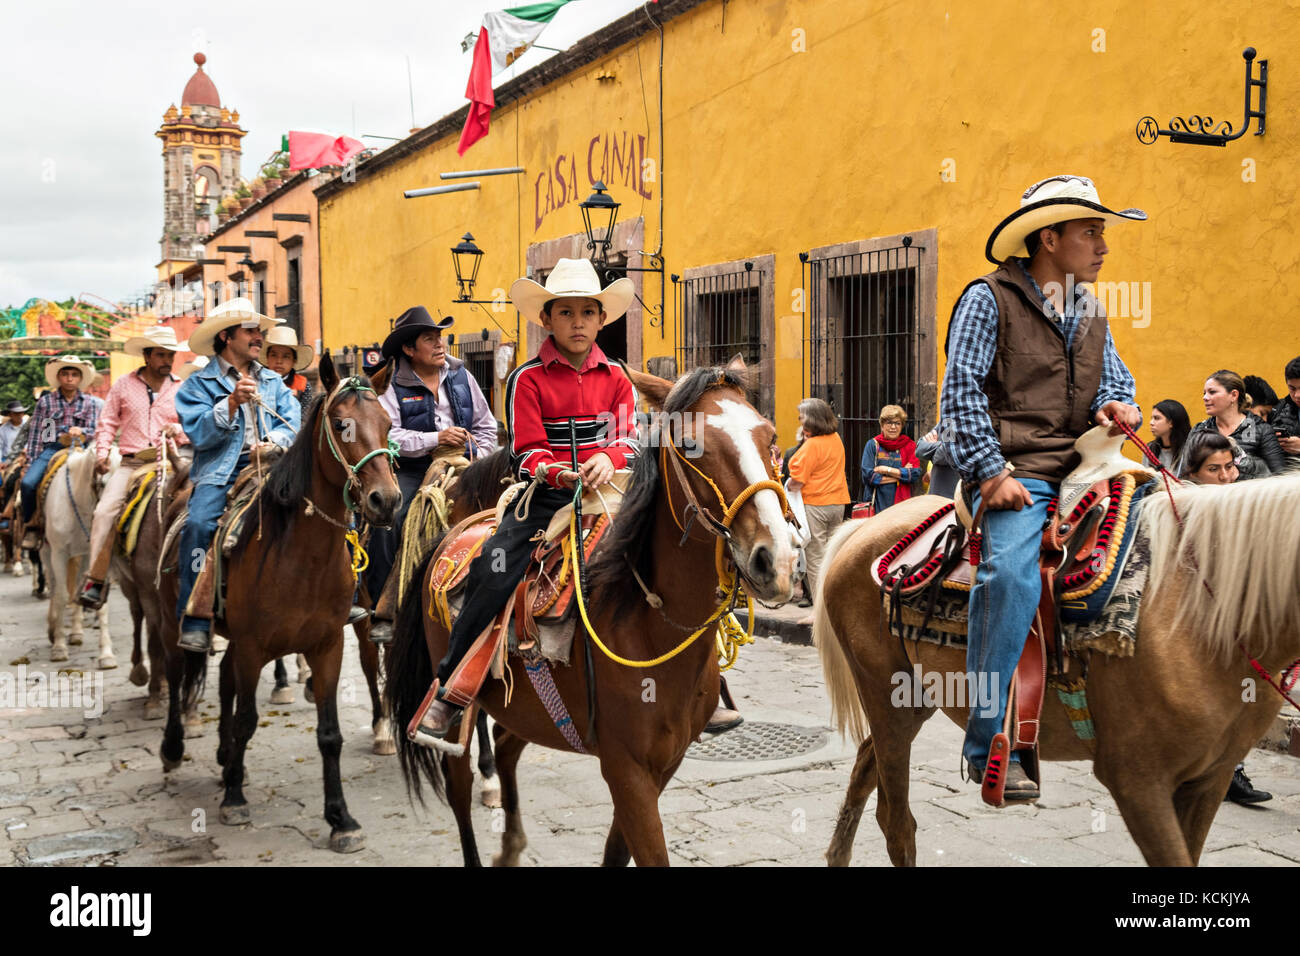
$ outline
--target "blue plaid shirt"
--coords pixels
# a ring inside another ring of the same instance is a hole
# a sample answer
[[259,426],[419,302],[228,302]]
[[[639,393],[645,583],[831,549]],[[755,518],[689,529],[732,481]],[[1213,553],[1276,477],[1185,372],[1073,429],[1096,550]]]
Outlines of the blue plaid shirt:
[[86,434],[85,444],[90,447],[103,404],[103,400],[80,391],[71,402],[65,401],[60,391],[56,387],[39,398],[32,415],[27,440],[26,450],[29,462],[34,461],[46,444],[54,441],[74,426],[80,426]]
[[[996,354],[999,316],[993,291],[982,281],[971,286],[959,300],[951,322],[947,365],[941,395],[941,439],[948,441],[962,479],[975,485],[1001,472],[1006,463],[994,432],[983,387]],[[1135,381],[1118,354],[1108,327],[1099,388],[1090,408],[1094,414],[1111,400],[1135,405]],[[1025,273],[1046,314],[1059,323],[1069,347],[1083,311],[1079,306],[1087,290],[1076,285],[1073,303],[1067,304],[1065,316],[1058,314],[1019,258],[1011,261]]]

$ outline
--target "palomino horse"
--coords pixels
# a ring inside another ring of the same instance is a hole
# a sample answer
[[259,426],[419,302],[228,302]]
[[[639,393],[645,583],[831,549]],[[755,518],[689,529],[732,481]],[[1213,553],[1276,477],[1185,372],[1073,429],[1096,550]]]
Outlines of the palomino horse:
[[[1050,760],[1093,760],[1093,771],[1114,797],[1130,833],[1150,866],[1195,865],[1236,765],[1264,734],[1282,703],[1272,688],[1257,685],[1251,657],[1272,675],[1300,656],[1300,603],[1295,596],[1295,569],[1300,562],[1300,474],[1219,486],[1183,487],[1172,493],[1181,523],[1164,492],[1151,493],[1142,504],[1141,520],[1150,536],[1152,564],[1142,601],[1134,657],[1126,659],[1092,653],[1085,688],[1095,728],[1095,751],[1077,739],[1061,703],[1049,692],[1044,704],[1040,734],[1041,757]],[[908,806],[910,745],[932,709],[891,706],[896,674],[911,675],[914,661],[927,672],[966,674],[965,649],[908,643],[908,656],[887,625],[869,568],[894,542],[947,500],[928,496],[899,503],[873,518],[851,523],[837,533],[829,546],[814,627],[835,718],[860,744],[846,797],[826,856],[831,865],[848,865],[863,805],[878,785],[877,818],[894,865],[915,865],[915,820]],[[942,707],[958,726],[967,724],[965,708]]]
[[[294,444],[272,467],[248,513],[248,523],[226,566],[227,592],[224,620],[213,622],[230,641],[220,666],[219,762],[224,768],[225,795],[219,812],[222,824],[248,824],[252,816],[243,792],[245,750],[258,724],[256,692],[261,671],[268,662],[291,653],[304,653],[311,668],[317,716],[317,740],[323,762],[325,817],[331,826],[330,848],[340,852],[360,850],[365,841],[359,824],[349,815],[341,785],[339,759],[342,743],[336,697],[343,647],[343,634],[356,582],[346,538],[353,509],[375,524],[390,523],[400,499],[388,440],[389,418],[375,395],[387,386],[387,369],[370,381],[360,376],[340,381],[327,351],[319,364],[324,397],[312,406]],[[175,768],[181,760],[184,742],[177,733],[177,696],[174,691],[161,754],[165,770]],[[175,602],[177,590],[174,574],[168,574],[163,599]],[[166,637],[169,655],[176,649],[174,627]],[[187,666],[185,698],[193,696],[192,679]],[[186,651],[185,658],[207,656]]]
[[[173,615],[175,606],[165,607],[156,584],[159,558],[165,532],[162,516],[176,498],[188,490],[189,460],[176,453],[174,443],[166,443],[166,464],[151,465],[164,477],[154,479],[154,494],[141,520],[134,551],[127,557],[115,551],[111,566],[130,608],[133,625],[132,669],[127,677],[136,686],[149,686],[143,716],[147,719],[159,719],[166,715],[167,707],[164,701],[166,662],[162,637],[167,619]],[[186,715],[186,723],[196,736],[201,723],[195,712]],[[142,649],[142,635],[146,643]],[[144,663],[147,652],[148,666]]]
[[[50,587],[47,635],[52,646],[50,660],[56,662],[69,660],[68,644],[81,645],[83,632],[83,617],[76,593],[82,562],[89,557],[91,520],[98,495],[94,452],[88,449],[75,447],[69,451],[66,463],[51,479],[44,504],[45,522],[45,541],[41,549],[43,566],[49,569]],[[108,613],[105,605],[97,613],[99,649],[96,665],[100,670],[117,668],[108,627]],[[68,613],[66,630],[63,624],[65,607]],[[117,465],[117,455],[114,451],[113,467]]]
[[[592,647],[579,626],[570,666],[554,668],[554,682],[588,751],[598,758],[615,807],[603,861],[609,865],[667,865],[668,857],[657,799],[715,708],[720,688],[713,625],[721,609],[714,593],[733,563],[749,595],[771,601],[788,601],[792,595],[796,556],[780,487],[769,470],[775,430],[747,401],[742,362],[729,367],[696,369],[675,383],[629,371],[637,391],[679,428],[658,427],[635,464],[632,484],[611,529],[593,555],[586,601],[594,631],[611,652],[636,662],[665,657],[652,667],[629,666]],[[520,819],[515,767],[527,742],[567,751],[571,748],[529,682],[517,680],[508,707],[503,681],[488,681],[477,701],[497,722],[497,758],[506,817],[499,864],[514,865],[526,843]],[[402,603],[390,656],[387,691],[398,726],[406,726],[432,681],[433,663],[444,654],[449,636],[430,611],[427,569],[420,577],[419,600],[412,591]],[[401,738],[398,752],[409,789],[418,796],[422,773],[440,794],[444,788],[457,820],[466,865],[480,864],[470,817],[470,758],[437,753]],[[634,574],[663,599],[659,610],[647,602]],[[673,622],[685,622],[704,639],[694,641]],[[589,671],[595,678],[588,710]],[[648,685],[655,688],[651,703],[645,696]]]

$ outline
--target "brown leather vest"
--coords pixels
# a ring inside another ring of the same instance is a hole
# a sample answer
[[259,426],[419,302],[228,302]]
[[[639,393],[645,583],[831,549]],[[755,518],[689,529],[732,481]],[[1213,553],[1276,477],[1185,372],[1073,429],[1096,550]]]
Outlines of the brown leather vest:
[[1004,457],[1015,466],[1015,476],[1036,478],[1058,483],[1080,462],[1072,443],[1093,425],[1091,405],[1099,391],[1108,324],[1103,308],[1086,289],[1077,306],[1086,312],[1080,318],[1069,350],[1056,320],[1045,315],[1028,277],[1019,266],[1003,264],[995,272],[974,281],[987,283],[995,296],[999,317],[997,352],[984,384],[992,424]]

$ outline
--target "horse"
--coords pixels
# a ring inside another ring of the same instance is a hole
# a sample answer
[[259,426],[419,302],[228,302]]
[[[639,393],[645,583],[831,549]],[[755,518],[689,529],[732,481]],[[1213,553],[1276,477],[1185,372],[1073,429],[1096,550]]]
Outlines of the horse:
[[[1295,568],[1300,560],[1300,474],[1219,486],[1185,486],[1171,493],[1153,492],[1142,502],[1140,520],[1149,538],[1152,562],[1140,607],[1135,652],[1130,659],[1092,653],[1086,671],[1086,695],[1095,728],[1094,747],[1077,738],[1062,704],[1049,692],[1041,715],[1040,756],[1048,760],[1093,760],[1093,773],[1110,791],[1133,839],[1150,866],[1195,865],[1237,764],[1265,733],[1282,703],[1271,688],[1257,687],[1255,663],[1272,675],[1300,656],[1300,605],[1295,596]],[[898,674],[912,675],[914,665],[944,675],[966,674],[965,650],[922,643],[904,646],[890,632],[869,567],[902,536],[948,500],[928,495],[897,504],[871,518],[846,524],[830,541],[812,632],[821,658],[835,722],[860,743],[848,788],[826,856],[832,866],[848,865],[862,808],[873,789],[880,787],[876,815],[894,865],[916,865],[915,820],[908,805],[910,743],[934,710],[929,706],[891,706]],[[942,709],[959,727],[966,725],[967,709],[942,703]]]
[[[320,379],[324,394],[312,404],[293,446],[275,462],[248,510],[248,522],[226,565],[227,595],[224,617],[212,624],[230,640],[221,662],[218,763],[223,767],[224,794],[218,818],[227,826],[251,822],[251,812],[243,791],[245,749],[257,726],[256,692],[261,671],[269,661],[290,653],[304,653],[311,668],[317,716],[317,743],[322,756],[325,793],[324,816],[331,826],[330,849],[353,853],[365,844],[361,827],[349,814],[341,785],[339,758],[342,742],[336,698],[343,646],[343,633],[355,587],[355,574],[347,543],[350,513],[355,510],[376,525],[390,523],[400,498],[388,442],[390,419],[375,395],[387,388],[387,368],[370,380],[361,375],[340,381],[327,350],[320,361]],[[187,651],[184,683],[171,689],[169,717],[161,751],[164,770],[174,769],[182,760],[184,744],[179,728],[179,701],[196,698],[204,668],[188,662],[208,655]],[[178,586],[174,572],[164,575],[163,601],[176,601]],[[163,633],[169,659],[178,653],[176,624]]]
[[[163,699],[166,687],[166,660],[162,640],[165,619],[173,613],[174,606],[164,606],[156,585],[158,564],[165,531],[162,515],[179,495],[188,492],[189,459],[178,455],[173,442],[167,441],[165,451],[167,464],[151,465],[163,477],[155,479],[154,493],[141,520],[136,545],[129,557],[115,549],[111,567],[130,609],[133,626],[132,668],[127,678],[137,686],[149,686],[143,714],[145,719],[161,719],[168,711]],[[186,714],[185,722],[194,737],[202,725],[196,713]],[[147,642],[142,649],[142,630]],[[144,663],[147,651],[148,666]]]
[[[41,547],[42,565],[49,568],[50,588],[47,633],[51,646],[50,661],[55,662],[68,661],[68,646],[82,644],[83,616],[76,594],[82,562],[89,557],[91,519],[98,496],[98,481],[95,471],[96,460],[93,450],[74,446],[69,451],[65,465],[51,477],[44,504],[45,522],[45,540]],[[117,667],[108,626],[107,605],[96,611],[99,635],[99,647],[96,665],[101,671]],[[69,613],[66,630],[63,624],[65,606]]]
[[21,514],[17,499],[22,465],[26,459],[24,454],[20,454],[0,471],[0,510],[5,516],[0,519],[0,551],[3,555],[3,571],[20,578],[24,573],[22,558],[21,534],[17,533],[17,520]]
[[[627,370],[639,394],[678,428],[658,427],[634,464],[631,486],[609,531],[593,553],[584,598],[594,631],[609,650],[597,651],[592,640],[575,639],[570,667],[555,667],[553,679],[587,751],[598,758],[613,801],[613,819],[603,853],[606,865],[668,865],[668,855],[658,808],[659,797],[693,741],[700,736],[718,700],[720,679],[714,640],[715,624],[729,605],[718,601],[714,590],[725,583],[734,588],[732,561],[747,594],[774,603],[791,599],[797,558],[782,491],[769,468],[775,428],[748,403],[749,377],[740,361],[725,367],[696,369],[674,382]],[[476,702],[496,720],[497,763],[502,782],[505,826],[497,865],[515,865],[526,843],[519,811],[516,765],[527,743],[567,751],[573,750],[529,682],[516,680],[508,707],[504,682],[490,679]],[[388,663],[387,695],[394,718],[406,726],[432,683],[434,664],[447,648],[448,634],[431,612],[428,584],[432,553],[401,604]],[[429,750],[404,738],[399,740],[399,761],[411,797],[422,800],[421,776],[453,807],[466,866],[480,865],[470,814],[471,758]],[[637,577],[662,600],[657,608],[644,598]],[[664,658],[650,667],[632,666],[647,659]]]

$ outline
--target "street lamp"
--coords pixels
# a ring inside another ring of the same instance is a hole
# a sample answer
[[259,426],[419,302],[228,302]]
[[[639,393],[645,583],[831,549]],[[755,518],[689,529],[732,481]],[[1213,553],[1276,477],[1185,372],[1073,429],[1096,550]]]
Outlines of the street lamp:
[[453,263],[460,294],[457,302],[472,302],[471,298],[482,258],[485,253],[474,244],[472,233],[467,232],[460,243],[451,249]]
[[[609,250],[613,240],[614,228],[620,204],[613,200],[603,182],[598,181],[593,184],[596,191],[579,205],[582,214],[587,241],[587,248],[592,251],[592,261],[599,267],[604,267],[607,263]],[[595,234],[600,230],[600,238]]]

